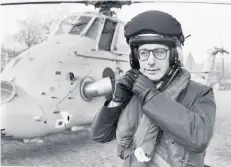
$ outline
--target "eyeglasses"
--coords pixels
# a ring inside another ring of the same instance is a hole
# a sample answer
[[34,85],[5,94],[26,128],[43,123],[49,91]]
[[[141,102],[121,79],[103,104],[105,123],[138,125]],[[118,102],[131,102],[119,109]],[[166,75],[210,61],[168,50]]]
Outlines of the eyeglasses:
[[150,55],[150,53],[151,51],[153,55],[156,59],[160,60],[164,60],[167,56],[167,52],[169,49],[162,48],[159,48],[151,50],[145,49],[139,49],[138,52],[138,56],[141,61],[144,61],[148,59]]

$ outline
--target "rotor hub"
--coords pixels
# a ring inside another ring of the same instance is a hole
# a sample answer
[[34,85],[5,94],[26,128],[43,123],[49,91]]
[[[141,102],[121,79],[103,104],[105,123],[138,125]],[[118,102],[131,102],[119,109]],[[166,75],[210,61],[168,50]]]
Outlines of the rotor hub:
[[88,3],[95,6],[95,8],[99,8],[100,10],[98,11],[106,15],[111,16],[116,13],[112,11],[111,12],[111,8],[120,8],[118,9],[122,8],[123,5],[128,5],[132,4],[132,1],[130,0],[126,1],[95,1]]

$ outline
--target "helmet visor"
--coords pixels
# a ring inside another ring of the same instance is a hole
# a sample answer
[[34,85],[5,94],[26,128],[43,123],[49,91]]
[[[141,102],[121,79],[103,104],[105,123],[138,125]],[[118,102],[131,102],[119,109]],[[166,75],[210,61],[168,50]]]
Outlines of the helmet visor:
[[129,40],[129,45],[135,46],[139,46],[145,44],[160,44],[170,47],[174,47],[176,46],[178,41],[175,38],[166,36],[152,36],[154,35],[146,36],[139,36],[141,35],[134,37]]

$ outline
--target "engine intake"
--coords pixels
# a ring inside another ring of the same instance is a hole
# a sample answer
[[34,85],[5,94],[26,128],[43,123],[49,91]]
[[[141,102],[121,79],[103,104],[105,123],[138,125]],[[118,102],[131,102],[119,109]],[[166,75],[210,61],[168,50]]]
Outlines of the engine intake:
[[97,81],[93,81],[95,80],[91,77],[89,76],[83,78],[80,84],[80,94],[83,99],[84,100],[88,102],[93,100],[93,98],[101,96],[106,96],[112,94],[113,90],[112,83],[112,79],[111,81],[110,77],[107,77]]

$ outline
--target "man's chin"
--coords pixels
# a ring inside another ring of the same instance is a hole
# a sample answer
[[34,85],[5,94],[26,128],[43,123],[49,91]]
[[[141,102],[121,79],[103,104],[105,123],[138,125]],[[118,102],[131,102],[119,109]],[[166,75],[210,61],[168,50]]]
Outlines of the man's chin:
[[153,74],[145,73],[144,75],[146,76],[151,80],[155,82],[157,82],[162,78],[157,74]]

